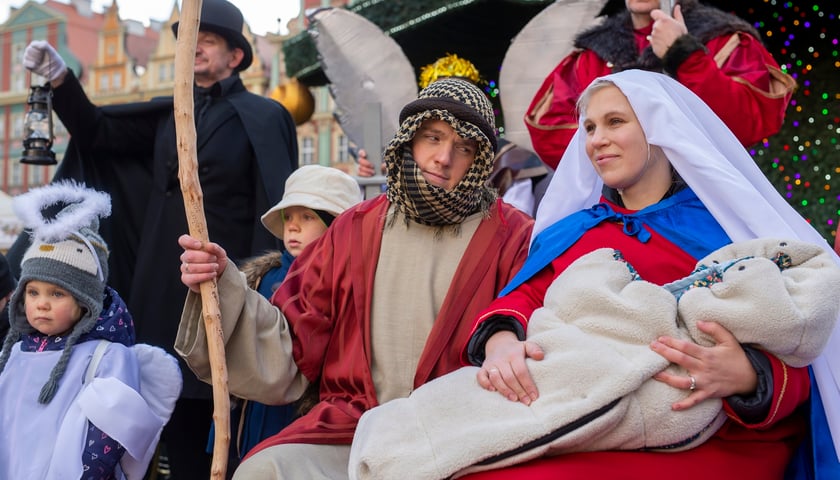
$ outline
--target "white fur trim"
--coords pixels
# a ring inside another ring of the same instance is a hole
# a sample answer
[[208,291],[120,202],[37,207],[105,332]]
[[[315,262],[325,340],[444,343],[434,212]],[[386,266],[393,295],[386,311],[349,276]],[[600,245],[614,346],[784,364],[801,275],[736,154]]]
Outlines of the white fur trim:
[[[31,229],[33,238],[48,242],[55,242],[67,238],[68,234],[75,232],[84,227],[88,227],[96,220],[109,216],[111,212],[111,206],[110,197],[107,193],[94,190],[72,180],[57,182],[34,189],[13,198],[13,208],[18,217],[22,220],[26,228]],[[46,207],[60,203],[75,204],[76,208],[61,210],[53,220],[45,219],[41,211]]]

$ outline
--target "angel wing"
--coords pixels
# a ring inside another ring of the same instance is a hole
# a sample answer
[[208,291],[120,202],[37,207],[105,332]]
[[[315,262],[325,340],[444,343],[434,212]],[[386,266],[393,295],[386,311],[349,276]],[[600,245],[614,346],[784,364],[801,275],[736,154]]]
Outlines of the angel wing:
[[317,11],[310,16],[313,23],[310,29],[321,60],[322,68],[330,83],[329,87],[337,108],[336,116],[342,128],[352,142],[367,149],[370,155],[374,150],[374,146],[365,144],[365,121],[370,118],[371,107],[380,106],[380,145],[375,146],[377,154],[397,131],[399,111],[403,106],[416,98],[418,91],[413,67],[399,45],[376,25],[358,14],[342,8],[325,8]]
[[554,68],[573,49],[573,40],[577,33],[597,22],[597,16],[608,0],[557,0],[531,19],[513,39],[506,53],[501,66],[499,78],[500,100],[505,120],[505,138],[518,145],[533,151],[531,141],[523,119],[534,95],[546,77]]

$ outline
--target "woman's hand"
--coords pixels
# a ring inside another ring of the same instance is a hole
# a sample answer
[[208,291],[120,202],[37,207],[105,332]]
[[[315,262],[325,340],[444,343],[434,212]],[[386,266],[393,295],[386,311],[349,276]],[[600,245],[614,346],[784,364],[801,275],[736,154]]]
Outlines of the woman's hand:
[[511,401],[519,401],[528,406],[538,398],[538,391],[525,362],[527,358],[541,361],[544,357],[544,351],[535,343],[527,341],[519,341],[515,333],[508,331],[501,331],[496,333],[488,339],[485,345],[486,358],[477,374],[478,383],[484,388],[490,391],[497,391]]
[[672,405],[672,410],[685,410],[709,398],[722,398],[737,394],[752,394],[757,387],[758,377],[752,365],[735,337],[727,329],[715,322],[697,321],[697,328],[712,337],[716,344],[711,347],[704,347],[691,342],[663,336],[651,343],[651,349],[671,362],[686,369],[689,375],[678,375],[664,371],[657,374],[654,378],[673,387],[686,390],[688,394],[687,398]]
[[206,281],[212,280],[222,275],[227,265],[226,252],[217,244],[210,242],[204,243],[188,235],[182,235],[177,241],[184,250],[180,257],[181,263],[181,282],[196,294],[200,292],[199,285]]

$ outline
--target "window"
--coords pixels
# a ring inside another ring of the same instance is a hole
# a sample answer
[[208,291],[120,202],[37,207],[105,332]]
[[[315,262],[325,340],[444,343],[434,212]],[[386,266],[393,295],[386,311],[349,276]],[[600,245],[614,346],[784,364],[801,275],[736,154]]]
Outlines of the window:
[[28,171],[28,176],[27,187],[35,187],[43,185],[44,182],[41,181],[41,177],[43,174],[43,167],[29,166]]
[[[10,91],[16,93],[24,92],[26,89],[26,78],[29,76],[27,71],[23,67],[21,62],[13,62],[10,74]],[[11,45],[11,50],[10,59],[21,59],[26,46],[26,42],[16,42]],[[32,73],[31,83],[34,84],[45,83],[45,79]]]
[[11,132],[10,139],[22,139],[23,133],[23,127],[25,112],[16,112],[11,114],[10,118],[11,126]]
[[99,90],[102,91],[107,91],[110,87],[110,79],[109,75],[105,74],[101,74],[99,78]]
[[338,163],[345,163],[349,161],[348,144],[348,139],[346,135],[338,135]]
[[300,165],[309,165],[313,163],[314,159],[314,140],[310,137],[303,137],[300,152]]
[[170,82],[174,80],[174,64],[159,64],[158,69],[158,81],[162,83]]
[[18,59],[23,57],[23,54],[26,47],[26,42],[16,42],[11,45],[11,53],[12,57]]
[[[23,72],[15,71],[11,72],[10,79],[10,91],[16,93],[25,92],[25,75]],[[38,79],[41,77],[33,74],[32,79],[32,83],[35,84],[39,83]]]
[[115,72],[113,75],[113,88],[116,90],[120,90],[122,87],[122,74],[119,72]]
[[19,161],[11,161],[11,170],[10,187],[20,187],[22,183],[21,180],[22,180],[21,176],[22,166]]

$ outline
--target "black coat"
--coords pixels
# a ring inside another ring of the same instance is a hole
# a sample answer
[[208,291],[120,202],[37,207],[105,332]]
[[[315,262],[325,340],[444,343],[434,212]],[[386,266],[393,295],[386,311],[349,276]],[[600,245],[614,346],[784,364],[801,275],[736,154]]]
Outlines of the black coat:
[[[142,103],[97,108],[88,100],[75,76],[68,74],[64,83],[54,91],[54,109],[73,137],[54,179],[74,178],[112,195],[112,216],[101,225],[101,233],[111,248],[109,282],[125,299],[135,320],[137,341],[163,347],[171,354],[187,290],[180,281],[178,236],[188,232],[183,200],[177,175],[178,167],[172,99],[164,98]],[[206,111],[200,112],[205,95],[196,96],[198,170],[210,240],[220,244],[234,260],[247,258],[271,249],[279,249],[283,245],[261,225],[260,216],[281,199],[286,178],[296,168],[298,155],[295,125],[289,113],[275,101],[247,92],[237,75],[215,84]],[[184,374],[184,398],[210,398],[210,388],[196,379],[177,354]],[[10,261],[18,266],[27,240],[20,237],[10,252]]]

